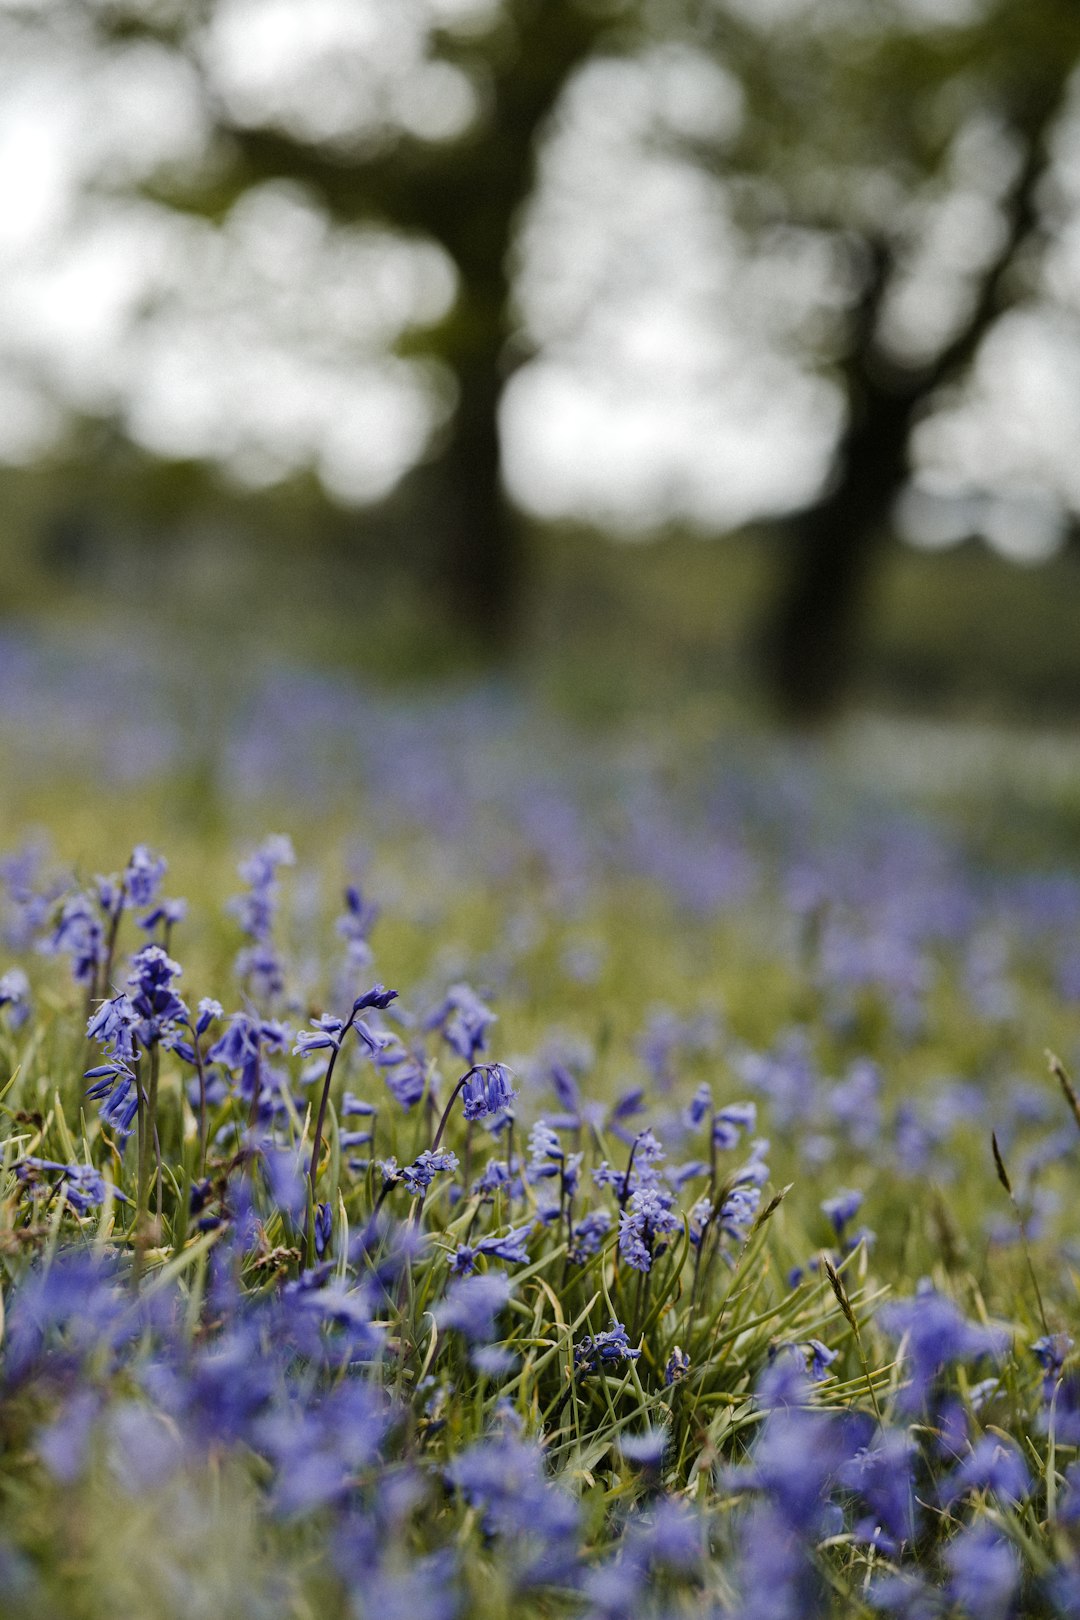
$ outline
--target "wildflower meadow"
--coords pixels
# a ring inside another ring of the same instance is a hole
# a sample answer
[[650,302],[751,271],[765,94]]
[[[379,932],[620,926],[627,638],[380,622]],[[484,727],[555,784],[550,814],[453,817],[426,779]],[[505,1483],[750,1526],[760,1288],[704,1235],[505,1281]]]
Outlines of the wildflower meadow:
[[702,737],[687,716],[644,735],[600,740],[484,688],[406,701],[295,673],[251,690],[211,737],[198,708],[166,716],[150,670],[120,714],[106,676],[43,693],[19,648],[4,655],[30,708],[7,721],[13,771],[0,870],[0,1283],[0,1613],[40,1620],[343,1620],[911,1616],[1080,1615],[1080,1366],[1076,1353],[1080,1123],[1080,876],[1065,837],[1026,842],[1020,813],[985,796],[935,808],[804,751]]

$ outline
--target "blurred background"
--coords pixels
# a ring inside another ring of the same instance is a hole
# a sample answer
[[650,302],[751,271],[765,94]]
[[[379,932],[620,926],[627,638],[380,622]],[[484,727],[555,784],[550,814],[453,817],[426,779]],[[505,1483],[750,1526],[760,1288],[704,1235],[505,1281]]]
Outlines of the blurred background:
[[383,683],[507,674],[589,719],[668,706],[690,693],[729,712],[811,726],[848,711],[1064,729],[1080,705],[1080,11],[1066,0],[529,0],[0,0],[0,694],[32,730],[50,657],[85,670],[106,646],[132,659],[121,679],[137,684],[148,659],[195,663],[230,679],[248,660],[283,659]]

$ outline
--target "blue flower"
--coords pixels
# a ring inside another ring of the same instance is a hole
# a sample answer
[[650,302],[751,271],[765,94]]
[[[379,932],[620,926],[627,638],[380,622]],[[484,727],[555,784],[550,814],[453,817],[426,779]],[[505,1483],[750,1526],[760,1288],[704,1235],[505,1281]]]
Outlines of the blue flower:
[[888,1335],[904,1341],[913,1376],[907,1397],[909,1405],[919,1405],[925,1400],[936,1377],[946,1366],[1003,1351],[1008,1341],[1007,1333],[967,1321],[952,1301],[929,1286],[923,1284],[913,1297],[889,1303],[878,1312],[877,1320]]
[[9,1024],[12,1029],[18,1029],[24,1024],[30,1015],[30,988],[28,978],[21,968],[13,968],[0,976],[0,1008],[9,1007]]
[[610,1329],[598,1335],[585,1337],[579,1341],[574,1350],[575,1365],[586,1371],[592,1371],[602,1364],[614,1364],[624,1360],[633,1361],[640,1357],[640,1348],[631,1348],[625,1326],[613,1318]]
[[430,1030],[438,1029],[449,1046],[464,1062],[472,1064],[479,1053],[485,1049],[487,1033],[496,1016],[467,984],[456,984],[449,989],[443,1001],[425,1020],[425,1027]]
[[650,1270],[655,1256],[657,1238],[681,1229],[681,1222],[672,1209],[673,1200],[671,1195],[649,1186],[640,1186],[632,1196],[629,1207],[620,1215],[619,1236],[619,1251],[627,1264],[643,1273]]
[[512,1087],[509,1071],[501,1063],[490,1063],[477,1066],[466,1077],[462,1087],[463,1111],[466,1121],[472,1121],[500,1113],[511,1105],[518,1095]]
[[104,954],[104,933],[99,915],[89,897],[83,894],[77,894],[65,902],[45,948],[53,954],[69,954],[72,959],[72,975],[76,983],[93,985]]
[[139,1030],[140,1039],[146,1047],[158,1040],[166,1025],[177,1020],[188,1021],[188,1012],[183,1002],[172,989],[172,981],[180,975],[182,970],[159,945],[151,944],[146,946],[132,958],[132,970],[127,982],[132,992],[131,1002],[140,1021]]
[[573,1264],[582,1264],[589,1257],[599,1252],[604,1240],[611,1229],[612,1217],[607,1209],[598,1209],[589,1212],[574,1225],[569,1252],[569,1258]]
[[1020,1584],[1020,1567],[1016,1551],[1002,1535],[986,1523],[979,1523],[957,1536],[945,1550],[944,1560],[950,1574],[949,1589],[951,1597],[972,1620],[1005,1620],[1012,1610],[1013,1600]]
[[822,1202],[821,1207],[822,1211],[832,1223],[838,1242],[842,1242],[845,1228],[857,1213],[863,1203],[863,1193],[857,1190],[846,1190]]
[[430,1186],[436,1174],[450,1172],[458,1168],[458,1159],[453,1152],[444,1150],[436,1152],[424,1150],[413,1163],[399,1172],[400,1177],[412,1195],[420,1194]]
[[167,869],[167,863],[163,858],[153,856],[146,845],[137,845],[133,851],[124,873],[123,881],[127,897],[133,906],[140,907],[150,905],[154,899],[159,885]]
[[456,1330],[471,1341],[486,1342],[495,1338],[495,1320],[509,1299],[511,1292],[510,1280],[505,1273],[496,1271],[467,1276],[450,1283],[444,1300],[436,1307],[435,1318],[439,1328]]
[[668,1431],[664,1428],[649,1428],[635,1435],[624,1434],[617,1442],[620,1453],[629,1461],[638,1465],[647,1471],[659,1470],[669,1440]]
[[321,1257],[327,1248],[331,1240],[333,1226],[332,1213],[329,1203],[321,1202],[316,1205],[314,1234],[316,1253]]
[[665,1366],[664,1379],[665,1386],[670,1387],[682,1380],[690,1370],[691,1362],[690,1355],[675,1344]]
[[987,1433],[979,1439],[968,1455],[939,1488],[939,1498],[943,1506],[949,1506],[968,1491],[989,1489],[1010,1505],[1019,1505],[1031,1492],[1031,1477],[1024,1459],[1014,1445]]
[[345,1025],[342,1019],[330,1015],[313,1018],[314,1029],[298,1031],[293,1049],[293,1053],[308,1057],[320,1050],[339,1051]]

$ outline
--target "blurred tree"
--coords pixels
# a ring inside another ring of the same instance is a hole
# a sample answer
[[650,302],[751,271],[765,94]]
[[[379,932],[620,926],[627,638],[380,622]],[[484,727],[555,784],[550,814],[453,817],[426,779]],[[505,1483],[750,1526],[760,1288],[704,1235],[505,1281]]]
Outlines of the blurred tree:
[[[450,369],[455,401],[434,451],[440,493],[433,519],[439,529],[438,568],[442,590],[463,625],[477,632],[477,645],[496,653],[509,642],[522,594],[524,553],[519,524],[506,501],[500,477],[498,407],[511,356],[511,254],[518,217],[532,190],[537,137],[571,71],[600,42],[614,9],[582,0],[506,0],[500,5],[463,9],[465,27],[439,26],[439,7],[432,7],[428,63],[450,68],[475,96],[475,113],[453,134],[430,139],[402,127],[350,140],[347,131],[313,130],[278,114],[269,98],[262,116],[239,119],[227,105],[217,104],[215,161],[202,176],[184,172],[154,183],[152,195],[175,206],[220,213],[252,186],[280,179],[302,182],[340,225],[379,223],[437,241],[451,257],[460,278],[457,296],[445,320],[413,340]],[[157,39],[164,31],[144,5],[115,4],[103,14],[115,35],[149,28]],[[203,3],[165,31],[183,44],[213,17],[214,4]]]
[[[436,359],[454,394],[423,471],[436,481],[442,583],[477,644],[496,651],[512,629],[524,562],[520,529],[501,487],[498,413],[508,376],[536,339],[512,304],[520,219],[537,186],[537,155],[580,65],[604,53],[644,59],[659,40],[721,66],[742,108],[732,135],[690,135],[677,119],[654,139],[714,180],[723,229],[696,242],[738,239],[747,262],[791,248],[791,304],[798,304],[799,242],[827,247],[835,286],[783,335],[805,364],[831,380],[844,406],[827,481],[807,508],[789,516],[789,566],[766,639],[770,680],[787,711],[808,717],[826,710],[845,680],[876,553],[910,469],[912,444],[927,416],[969,373],[998,321],[1040,291],[1046,241],[1062,237],[1061,158],[1053,156],[1080,44],[1080,10],[1073,0],[762,0],[397,0],[393,10],[364,0],[6,0],[5,17],[22,11],[49,51],[68,38],[76,61],[90,34],[107,48],[154,47],[130,67],[145,163],[116,143],[102,157],[83,190],[147,197],[171,217],[223,223],[203,259],[205,282],[218,274],[215,252],[252,224],[242,205],[282,180],[297,182],[341,225],[379,225],[441,245],[459,280],[433,317],[383,322],[399,353]],[[132,351],[126,377],[94,393],[103,346],[88,365],[58,367],[87,417],[102,417],[156,455],[180,417],[178,460],[211,459],[218,447],[176,411],[219,327],[196,306],[198,336],[175,371],[160,369],[157,400],[127,400],[144,351]],[[163,53],[194,83],[191,141],[157,149],[145,108],[160,92]],[[315,433],[295,457],[253,454],[255,484],[321,465]],[[302,326],[302,254],[270,290],[288,289],[283,325]],[[371,263],[345,257],[335,273],[371,290]],[[417,429],[378,490],[383,493],[425,440]],[[339,339],[318,307],[309,318],[323,353]],[[611,279],[591,282],[605,343]],[[280,197],[261,217],[264,243],[290,205]],[[302,418],[322,372],[313,366],[296,392]],[[140,252],[168,262],[153,219]],[[244,317],[243,286],[230,285],[228,318]],[[152,328],[157,292],[149,291],[134,314]],[[329,291],[346,323],[358,313],[354,301]],[[273,363],[249,373],[282,392]],[[345,500],[370,498],[371,485],[344,489]],[[114,245],[102,271],[120,282]],[[176,331],[150,333],[159,354]],[[671,252],[652,258],[671,274]]]
[[[1080,10],[1069,0],[995,0],[938,7],[899,0],[871,8],[844,0],[766,8],[755,18],[736,0],[694,11],[712,48],[746,86],[746,117],[739,139],[723,153],[718,172],[738,180],[742,223],[750,236],[782,227],[822,233],[836,245],[837,261],[851,290],[840,327],[825,323],[809,346],[843,392],[845,414],[827,483],[815,502],[786,521],[789,560],[764,638],[767,676],[783,710],[796,719],[814,719],[831,709],[850,675],[860,614],[880,545],[909,474],[912,435],[942,393],[961,384],[997,319],[1036,294],[1044,242],[1060,225],[1050,176],[1053,139],[1080,53]],[[967,207],[967,228],[944,249],[933,244],[935,226],[959,196]]]

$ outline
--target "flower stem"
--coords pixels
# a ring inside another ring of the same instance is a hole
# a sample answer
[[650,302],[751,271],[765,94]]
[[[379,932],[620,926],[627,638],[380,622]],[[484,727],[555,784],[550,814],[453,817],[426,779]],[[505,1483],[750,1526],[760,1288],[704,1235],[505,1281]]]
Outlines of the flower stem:
[[341,1032],[340,1038],[331,1055],[323,1085],[313,1138],[309,1175],[310,1195],[305,1225],[304,1266],[309,1267],[314,1261],[314,1214],[319,1160],[332,1080],[337,1058],[349,1030],[354,1024],[351,1016]]
[[451,1094],[443,1111],[439,1124],[432,1142],[431,1153],[437,1151],[454,1102],[468,1080],[477,1072],[474,1066],[458,1081]]

